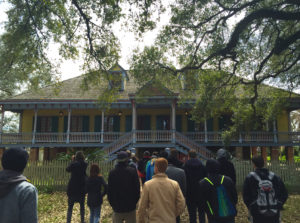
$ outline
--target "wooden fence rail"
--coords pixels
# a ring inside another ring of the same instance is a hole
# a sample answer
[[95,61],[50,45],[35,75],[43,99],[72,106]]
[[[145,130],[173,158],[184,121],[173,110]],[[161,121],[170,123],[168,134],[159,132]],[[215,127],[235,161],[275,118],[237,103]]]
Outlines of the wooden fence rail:
[[[54,190],[65,190],[70,177],[70,173],[66,172],[66,168],[70,162],[68,161],[56,161],[29,162],[24,172],[24,174],[30,181],[32,183],[39,188],[44,187],[48,187]],[[300,192],[300,163],[285,163],[273,162],[267,164],[267,168],[274,172],[281,177],[283,181],[286,185],[289,190],[295,192]],[[249,173],[249,172],[253,171],[253,166],[250,161],[233,161],[234,165],[236,169],[237,179],[237,187],[241,189],[245,178]],[[107,180],[108,172],[113,168],[114,164],[113,162],[103,161],[90,161],[88,166],[87,175],[89,172],[89,168],[91,163],[98,163],[101,169],[101,172]]]

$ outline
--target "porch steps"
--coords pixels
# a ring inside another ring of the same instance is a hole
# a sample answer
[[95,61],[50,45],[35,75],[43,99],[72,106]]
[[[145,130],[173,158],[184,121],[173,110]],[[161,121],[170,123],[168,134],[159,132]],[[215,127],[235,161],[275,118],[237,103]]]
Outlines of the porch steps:
[[132,142],[132,132],[128,132],[117,140],[109,144],[104,147],[103,147],[102,151],[104,151],[109,157],[113,154],[127,146],[131,144]]
[[214,154],[210,151],[204,147],[199,145],[194,141],[190,139],[184,135],[178,132],[175,133],[175,139],[177,145],[178,143],[180,147],[177,146],[177,150],[180,151],[178,148],[182,148],[182,147],[186,149],[183,153],[186,154],[189,150],[193,149],[197,152],[199,157],[206,160],[214,157]]
[[[204,147],[199,145],[194,141],[190,139],[184,135],[178,132],[174,132],[175,140],[171,143],[147,143],[146,142],[145,147],[150,147],[152,146],[157,148],[159,144],[162,147],[174,147],[180,152],[187,155],[188,151],[192,149],[193,149],[197,152],[199,157],[202,159],[206,160],[213,157],[215,155]],[[108,158],[113,160],[115,157],[115,153],[127,147],[129,148],[131,147],[138,148],[143,147],[142,144],[133,144],[133,132],[128,132],[117,140],[107,145],[102,149],[106,154]]]

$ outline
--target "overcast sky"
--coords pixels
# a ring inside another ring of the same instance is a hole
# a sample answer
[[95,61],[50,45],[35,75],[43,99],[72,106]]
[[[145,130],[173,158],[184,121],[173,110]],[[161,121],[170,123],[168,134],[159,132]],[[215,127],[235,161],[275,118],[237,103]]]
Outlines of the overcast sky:
[[[119,38],[121,46],[121,58],[119,64],[125,69],[129,69],[128,60],[131,55],[133,50],[137,47],[142,48],[146,45],[148,46],[152,44],[158,32],[158,29],[150,32],[146,33],[141,41],[137,41],[134,34],[127,31],[121,28],[120,24],[116,24],[114,27],[114,31],[115,35]],[[63,80],[77,76],[81,74],[80,67],[80,61],[76,61],[68,60],[61,64],[61,76],[62,80]],[[3,32],[3,22],[7,20],[7,16],[5,12],[8,8],[8,5],[5,3],[0,3],[0,33]],[[52,45],[50,53],[50,57],[54,60],[58,57],[56,53],[57,47],[53,46]],[[168,18],[165,14],[159,23],[158,27],[160,27],[168,21]]]

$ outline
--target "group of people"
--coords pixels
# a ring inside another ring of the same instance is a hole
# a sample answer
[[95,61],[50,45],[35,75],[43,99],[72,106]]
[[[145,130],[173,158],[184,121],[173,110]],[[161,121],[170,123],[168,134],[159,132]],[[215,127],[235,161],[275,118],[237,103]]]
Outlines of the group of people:
[[[151,156],[148,151],[145,151],[141,160],[137,162],[136,171],[127,164],[130,157],[126,158],[126,152],[119,152],[117,160],[117,164],[114,169],[110,172],[108,182],[108,198],[113,210],[113,222],[149,222],[153,223],[164,222],[180,222],[180,216],[187,205],[190,223],[196,223],[198,213],[199,223],[206,223],[206,215],[209,223],[233,223],[237,214],[236,206],[238,201],[238,197],[236,187],[236,174],[234,166],[230,159],[230,153],[223,148],[217,151],[217,159],[211,159],[207,160],[205,165],[198,159],[196,151],[190,150],[188,154],[188,160],[184,163],[177,159],[178,152],[174,149],[161,151],[159,154],[155,152]],[[242,193],[244,202],[249,210],[249,222],[256,223],[280,223],[280,212],[287,199],[288,194],[284,184],[278,176],[264,167],[264,159],[260,156],[256,156],[252,158],[254,169],[245,179]],[[140,191],[138,179],[139,177],[142,183],[142,187]]]
[[[145,151],[141,160],[133,160],[129,153],[122,151],[117,154],[116,164],[113,169],[109,172],[108,183],[106,183],[97,164],[91,164],[89,177],[86,173],[88,165],[82,152],[78,151],[72,158],[72,161],[66,169],[71,175],[67,189],[68,202],[67,223],[71,222],[74,203],[80,203],[81,222],[84,222],[84,210],[85,197],[87,193],[87,204],[90,210],[90,223],[99,223],[103,196],[107,194],[108,200],[113,210],[113,223],[133,223],[138,222],[165,223],[180,222],[180,216],[187,206],[190,223],[197,223],[197,212],[200,223],[205,223],[207,218],[209,223],[233,223],[237,214],[236,206],[238,199],[236,188],[236,176],[234,166],[229,159],[229,153],[224,149],[219,149],[217,153],[217,159],[208,159],[205,165],[198,159],[196,151],[190,150],[188,154],[188,160],[184,163],[178,160],[178,152],[174,149],[169,149],[150,155],[149,151]],[[22,148],[12,148],[5,151],[2,157],[2,163],[3,169],[0,173],[0,222],[27,223],[37,223],[37,190],[22,174],[28,160],[28,153]],[[264,159],[260,156],[251,158],[255,169],[245,178],[242,195],[249,212],[249,221],[253,223],[280,223],[280,212],[287,199],[288,194],[284,184],[278,176],[264,167]]]

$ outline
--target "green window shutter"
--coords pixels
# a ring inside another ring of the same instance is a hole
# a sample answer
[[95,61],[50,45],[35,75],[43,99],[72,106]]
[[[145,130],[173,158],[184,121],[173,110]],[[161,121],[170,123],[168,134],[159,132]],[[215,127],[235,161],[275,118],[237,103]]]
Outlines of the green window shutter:
[[125,131],[128,132],[132,131],[132,115],[127,115],[125,118]]
[[41,132],[41,117],[37,117],[37,121],[36,132]]
[[156,130],[163,130],[163,116],[156,116]]
[[188,123],[187,121],[188,126],[187,131],[190,132],[195,132],[195,123],[192,119],[191,121],[191,116],[189,116],[191,115],[187,116]]
[[83,120],[82,127],[82,131],[85,132],[89,132],[89,116],[83,116],[82,122]]
[[[36,133],[37,132],[41,132],[41,117],[37,117]],[[32,127],[32,131],[34,131],[34,122],[35,118],[33,115]]]
[[113,132],[120,132],[120,116],[113,116]]
[[176,115],[176,131],[181,132],[182,130],[182,116],[180,115]]
[[51,121],[52,127],[51,132],[58,132],[58,130],[59,118],[57,116],[53,116]]
[[147,115],[143,117],[144,119],[144,130],[151,130],[151,116]]
[[222,116],[218,118],[219,130],[224,130],[225,128],[225,124],[224,117]]
[[95,115],[94,124],[94,132],[101,132],[102,118],[102,116],[98,115],[96,117]]
[[68,116],[64,116],[64,132],[67,132],[68,126]]
[[224,130],[229,128],[232,123],[231,122],[231,117],[227,115],[221,115],[223,116],[219,117],[219,130]]
[[207,120],[207,131],[213,131],[213,118],[211,118]]

